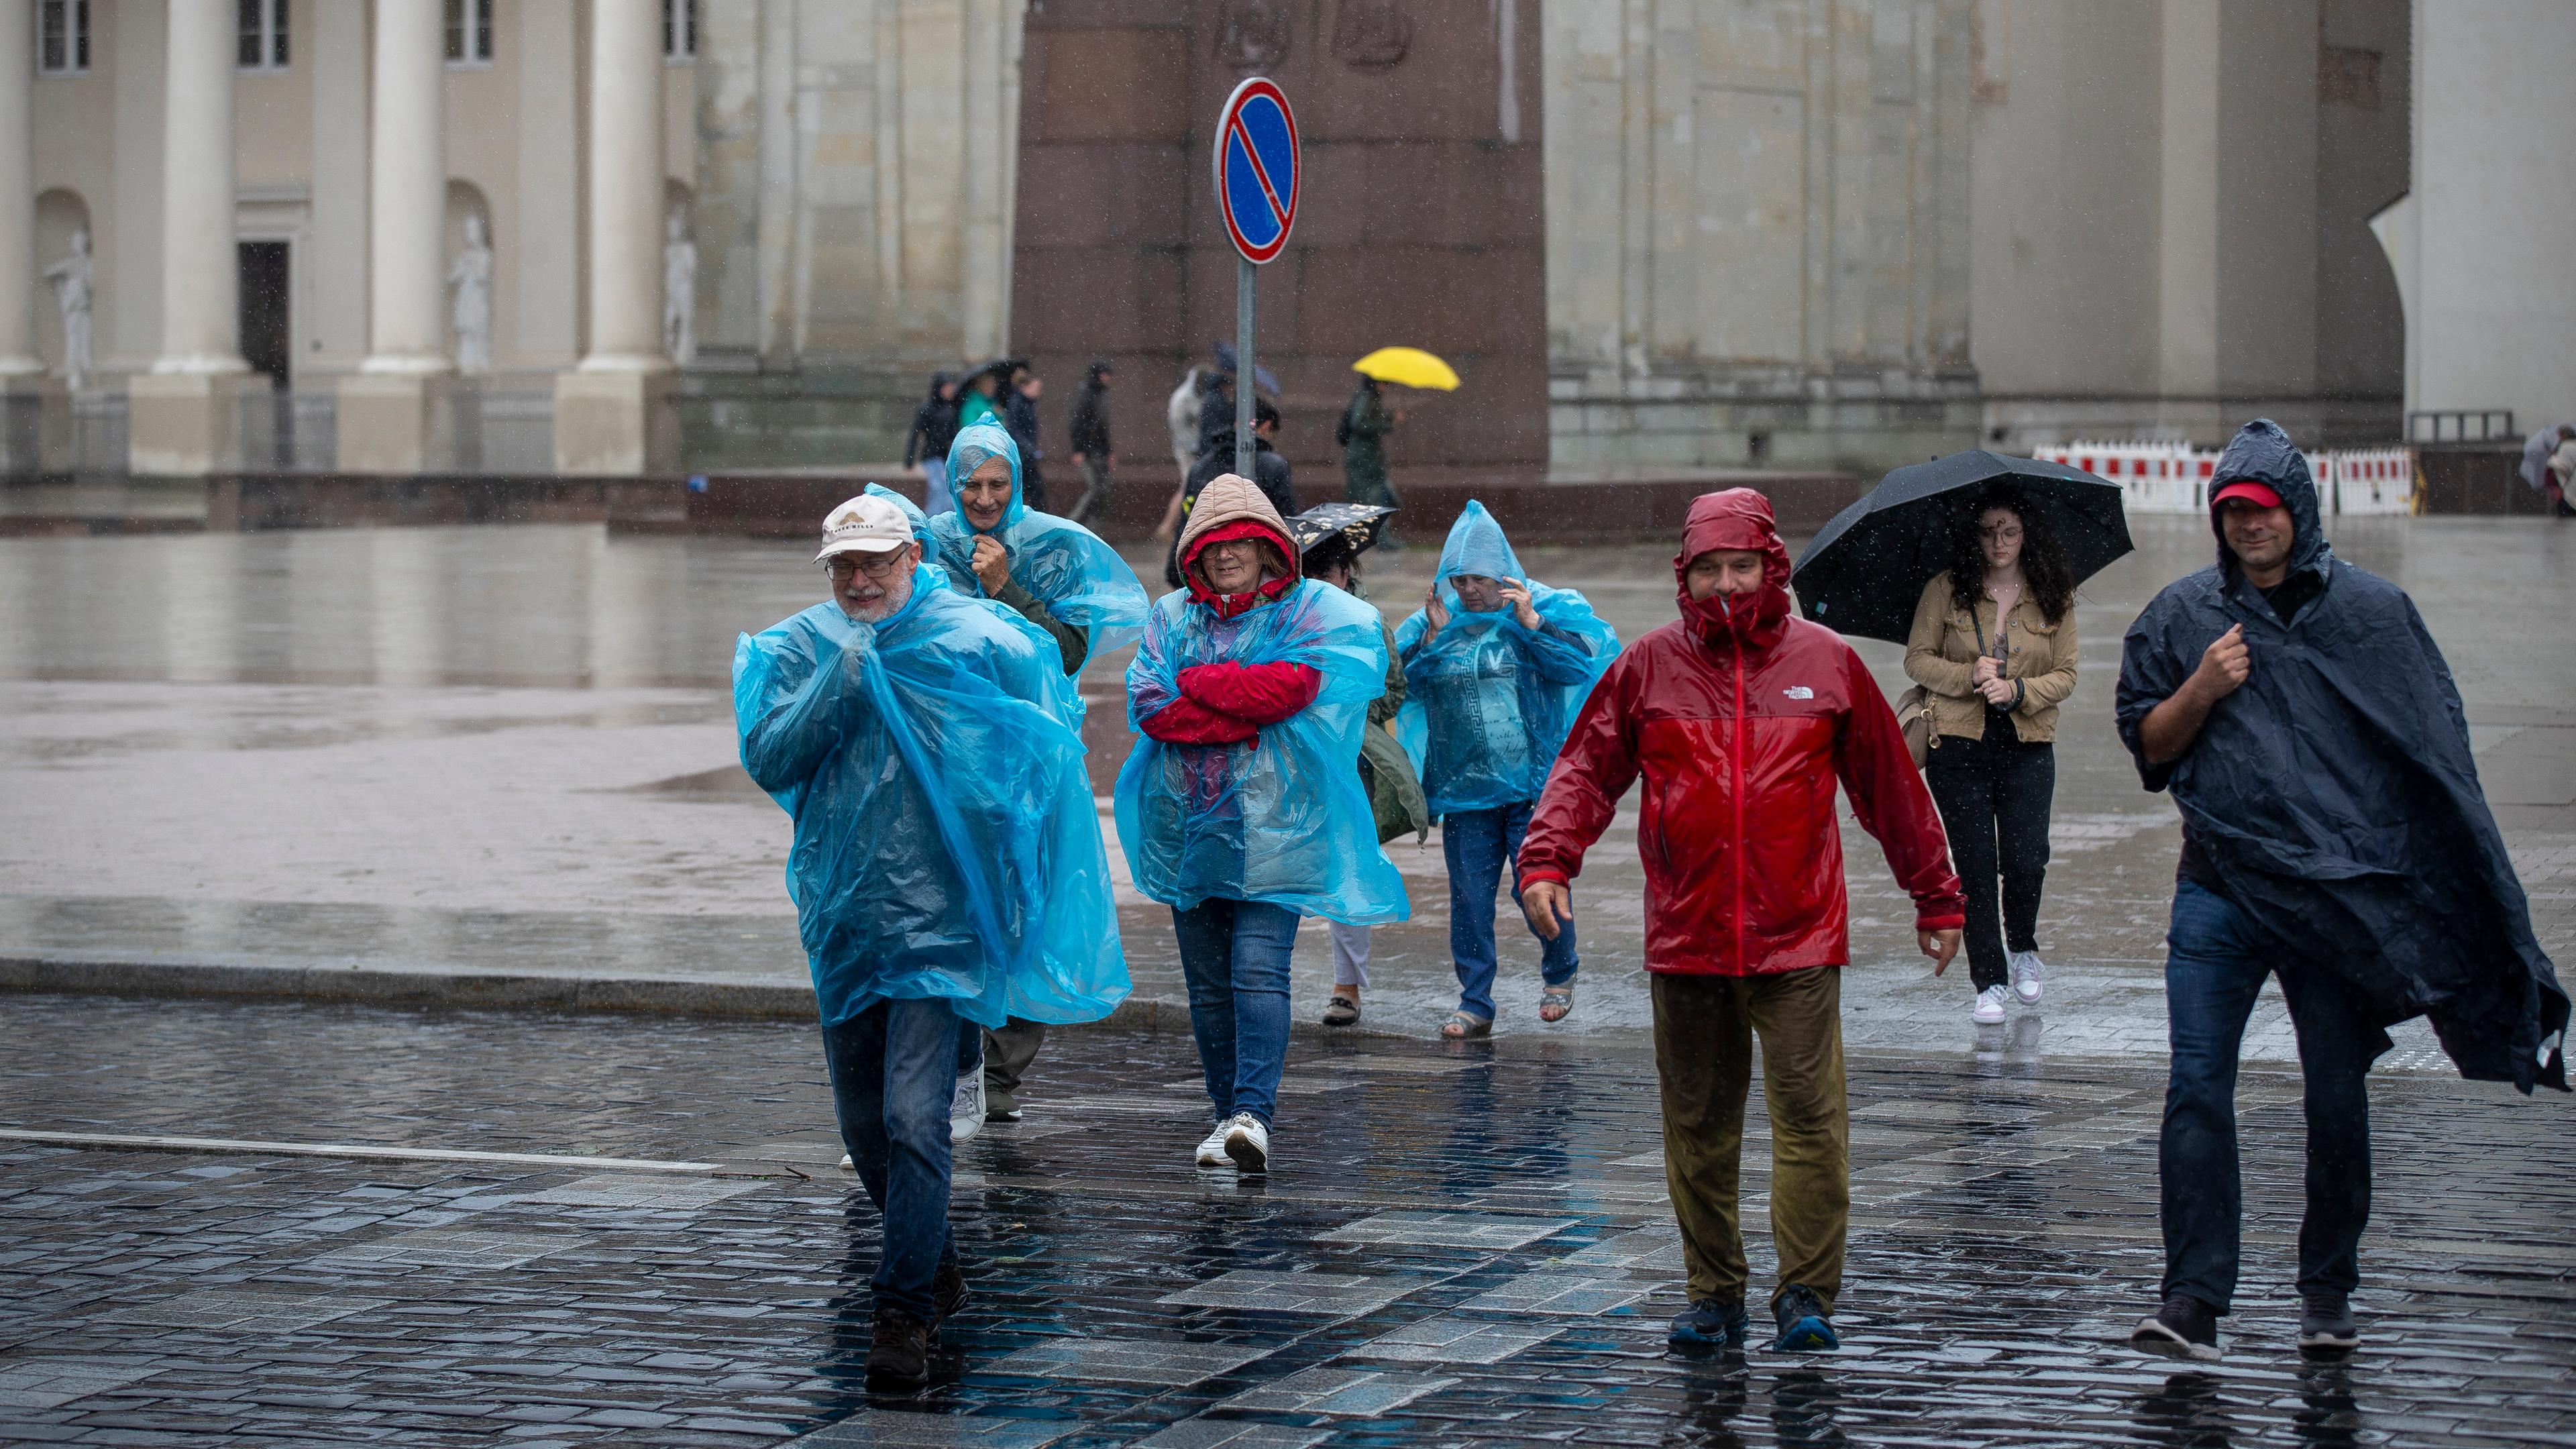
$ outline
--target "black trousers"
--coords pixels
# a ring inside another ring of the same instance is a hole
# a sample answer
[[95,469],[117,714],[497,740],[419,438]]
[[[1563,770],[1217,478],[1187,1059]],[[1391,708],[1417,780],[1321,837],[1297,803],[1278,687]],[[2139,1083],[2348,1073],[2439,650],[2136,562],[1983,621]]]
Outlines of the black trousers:
[[2036,951],[2036,925],[2049,853],[2049,824],[2054,782],[2053,745],[2018,741],[2008,720],[1989,714],[1984,739],[1941,736],[1927,758],[1927,779],[1949,838],[1954,866],[1962,880],[1966,899],[1965,941],[1973,986],[1979,990],[2009,983],[2007,951]]

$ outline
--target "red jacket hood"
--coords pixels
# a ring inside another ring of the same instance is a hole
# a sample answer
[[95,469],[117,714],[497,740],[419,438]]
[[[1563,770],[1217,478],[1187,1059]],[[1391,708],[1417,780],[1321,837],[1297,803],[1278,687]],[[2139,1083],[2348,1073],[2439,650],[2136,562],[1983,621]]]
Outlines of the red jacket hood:
[[[1706,645],[1724,652],[1742,646],[1760,652],[1778,644],[1790,613],[1791,562],[1767,497],[1752,488],[1737,488],[1701,495],[1693,503],[1686,520],[1682,549],[1674,558],[1678,602],[1687,627]],[[1765,556],[1764,584],[1751,595],[1693,600],[1688,591],[1687,572],[1691,560],[1711,550],[1752,550]]]

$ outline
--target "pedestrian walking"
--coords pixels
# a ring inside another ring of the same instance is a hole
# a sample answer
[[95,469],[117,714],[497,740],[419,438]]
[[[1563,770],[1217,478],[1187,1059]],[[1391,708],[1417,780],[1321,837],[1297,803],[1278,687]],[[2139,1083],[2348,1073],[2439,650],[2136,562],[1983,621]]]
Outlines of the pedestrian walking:
[[1171,907],[1190,1003],[1192,1028],[1216,1122],[1193,1154],[1196,1165],[1264,1172],[1275,1156],[1271,1132],[1288,1035],[1290,955],[1301,916],[1359,926],[1401,920],[1409,914],[1401,880],[1382,849],[1355,763],[1363,750],[1367,703],[1382,691],[1387,668],[1381,618],[1351,594],[1302,576],[1289,528],[1264,495],[1250,481],[1226,474],[1203,488],[1181,536],[1186,587],[1157,600],[1127,676],[1130,722],[1140,736],[1116,783],[1117,827],[1137,891]]
[[1043,393],[1043,381],[1023,363],[1016,365],[1004,401],[1003,421],[1020,451],[1022,462],[1021,489],[1031,509],[1045,510],[1047,497],[1042,465],[1044,454],[1041,443],[1037,404]]
[[1167,400],[1167,422],[1178,481],[1164,514],[1153,535],[1156,542],[1169,542],[1178,528],[1189,477],[1197,456],[1201,410],[1201,370],[1194,366],[1185,371],[1180,383]]
[[2239,1275],[2240,1193],[2235,1084],[2243,1031],[2266,977],[2276,975],[2296,1033],[2306,1099],[2306,1208],[2298,1243],[2299,1349],[2314,1356],[2348,1354],[2360,1340],[2351,1304],[2371,1190],[2367,1069],[2391,1045],[2386,1026],[2425,1013],[2464,1078],[2567,1089],[2562,1048],[2570,1003],[2532,932],[2524,893],[2479,785],[2461,700],[2441,653],[2402,589],[2336,556],[2323,535],[2315,486],[2301,453],[2273,421],[2246,424],[2216,462],[2210,501],[2217,562],[2164,588],[2127,631],[2115,704],[2117,726],[2148,791],[2170,790],[2184,825],[2165,964],[2171,1065],[2158,1154],[2165,1264],[2160,1308],[2136,1327],[2131,1344],[2155,1354],[2214,1362]]
[[1103,845],[1083,759],[1080,697],[1041,630],[997,605],[954,592],[940,569],[925,566],[912,520],[888,497],[860,495],[825,517],[818,561],[827,567],[832,597],[736,644],[734,697],[743,767],[792,817],[789,881],[818,1004],[827,1071],[843,1143],[884,1226],[867,1371],[872,1387],[915,1388],[925,1382],[928,1342],[968,1298],[948,1221],[951,1157],[947,1115],[962,1024],[1096,1020],[1128,993]]
[[1107,360],[1095,358],[1088,368],[1069,422],[1070,453],[1084,480],[1085,492],[1068,516],[1075,523],[1085,523],[1109,501],[1115,459],[1111,438],[1107,394],[1114,378],[1114,370]]
[[[1025,500],[1017,445],[1003,428],[989,420],[961,430],[951,444],[949,472],[956,481],[956,508],[930,519],[935,562],[942,565],[952,588],[967,596],[994,599],[1046,633],[1056,645],[1064,675],[1074,676],[1087,660],[1122,647],[1141,630],[1149,605],[1143,586],[1117,552],[1082,525],[1038,511]],[[961,1053],[953,1115],[956,1141],[971,1137],[986,1120],[1019,1121],[1023,1112],[1020,1087],[1044,1041],[1043,1021],[1016,1018],[969,1037]]]
[[958,401],[958,426],[962,428],[987,420],[1003,420],[1003,397],[1019,364],[1010,359],[994,359],[968,375],[962,383]]
[[[1397,655],[1393,630],[1380,614],[1380,625],[1389,661],[1383,695],[1369,703],[1358,768],[1382,846],[1408,834],[1426,840],[1433,818],[1410,758],[1396,736],[1393,722],[1406,697],[1405,674]],[[1289,518],[1289,525],[1301,546],[1301,567],[1306,576],[1366,600],[1360,556],[1371,547],[1390,510],[1345,503],[1327,503]],[[1332,944],[1333,990],[1321,1019],[1325,1026],[1354,1026],[1361,1018],[1361,991],[1367,985],[1373,926],[1329,921],[1326,926]]]
[[933,374],[927,398],[917,407],[906,440],[903,462],[907,468],[918,467],[925,483],[925,511],[933,515],[951,508],[945,465],[948,449],[959,428],[958,383],[952,375],[944,371]]
[[[1516,906],[1523,887],[1517,859],[1535,805],[1582,701],[1618,652],[1617,635],[1578,592],[1551,588],[1527,576],[1501,527],[1479,501],[1470,500],[1450,530],[1423,606],[1405,619],[1394,635],[1408,690],[1400,732],[1419,755],[1429,809],[1440,821],[1449,880],[1451,948],[1460,1001],[1439,1033],[1452,1040],[1490,1036],[1497,1011],[1492,994],[1499,969],[1495,925],[1497,889],[1508,865]],[[1553,1024],[1571,1013],[1579,961],[1575,930],[1568,924],[1538,935],[1542,951],[1539,1019]]]
[[1972,1020],[1983,1026],[2003,1023],[2010,997],[2032,1007],[2042,1001],[2045,966],[2037,947],[2037,922],[2049,853],[2049,826],[2054,780],[2053,738],[2059,707],[2075,687],[2079,654],[2071,566],[2042,514],[2009,484],[1989,488],[1958,531],[1951,568],[1926,583],[1915,614],[1904,670],[1924,690],[1929,727],[1926,772],[1966,894],[1965,944],[1973,987]]
[[1832,1349],[1848,1219],[1848,1121],[1839,1020],[1840,977],[1849,955],[1843,864],[1831,780],[1837,779],[1914,904],[1917,947],[1942,971],[1956,950],[1965,912],[1934,808],[1892,712],[1857,653],[1829,628],[1790,616],[1789,559],[1762,494],[1737,488],[1696,499],[1674,562],[1682,619],[1646,634],[1613,662],[1581,710],[1540,801],[1519,857],[1525,915],[1544,937],[1574,920],[1570,884],[1632,781],[1646,780],[1637,834],[1645,876],[1646,944],[1669,1190],[1683,1239],[1690,1305],[1667,1333],[1676,1351],[1701,1352],[1745,1341],[1747,1268],[1736,1214],[1743,1113],[1758,1035],[1773,1137],[1770,1213],[1780,1283],[1771,1300],[1780,1350]]
[[1336,445],[1342,449],[1348,502],[1399,508],[1390,484],[1383,440],[1403,419],[1403,414],[1387,408],[1379,381],[1362,374],[1336,429]]
[[[1283,519],[1298,513],[1291,466],[1276,446],[1281,415],[1269,398],[1254,398],[1255,475],[1253,480]],[[1217,477],[1233,475],[1235,460],[1235,429],[1230,423],[1215,433],[1199,455],[1185,481],[1180,503],[1180,517],[1187,518],[1201,489]],[[1165,577],[1169,588],[1184,588],[1177,539],[1167,554]]]

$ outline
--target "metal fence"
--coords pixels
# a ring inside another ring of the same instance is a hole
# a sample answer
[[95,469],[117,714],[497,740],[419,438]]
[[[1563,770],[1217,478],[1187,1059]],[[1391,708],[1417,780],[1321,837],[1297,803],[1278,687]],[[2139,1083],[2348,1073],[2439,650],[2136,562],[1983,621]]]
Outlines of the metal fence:
[[[554,471],[553,438],[554,399],[550,393],[508,392],[489,393],[460,389],[453,398],[453,458],[422,470],[429,473],[484,475],[548,475]],[[241,472],[334,472],[339,466],[337,396],[329,392],[250,392],[236,398]],[[71,471],[80,476],[123,475],[130,471],[130,403],[123,390],[80,391],[72,397]]]

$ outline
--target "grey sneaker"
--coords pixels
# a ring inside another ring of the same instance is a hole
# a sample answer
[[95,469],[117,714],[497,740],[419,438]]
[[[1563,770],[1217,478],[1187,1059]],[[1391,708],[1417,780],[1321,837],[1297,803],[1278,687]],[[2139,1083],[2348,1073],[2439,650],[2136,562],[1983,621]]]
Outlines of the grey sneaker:
[[2169,1297],[2155,1314],[2141,1321],[2128,1340],[2132,1348],[2160,1356],[2206,1362],[2219,1362],[2222,1357],[2218,1339],[2216,1310],[2189,1294],[2177,1293]]
[[2026,1005],[2038,1005],[2043,995],[2044,962],[2035,951],[2017,951],[2009,954],[2008,967],[2012,992],[2019,1001]]
[[984,1079],[981,1070],[970,1069],[959,1078],[952,1101],[951,1130],[953,1143],[964,1142],[979,1133],[987,1117]]
[[2298,1348],[2304,1356],[2331,1358],[2348,1355],[2358,1347],[2360,1339],[2356,1322],[2347,1295],[2331,1293],[2306,1296],[2298,1336]]

